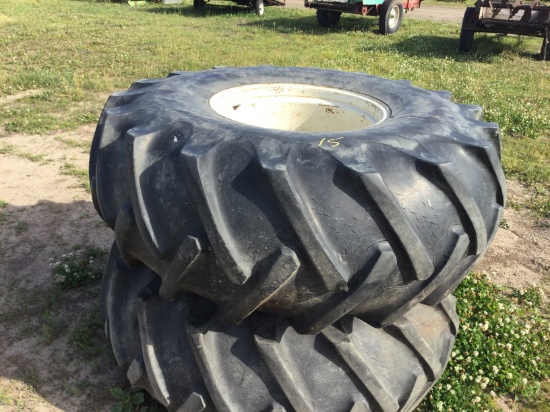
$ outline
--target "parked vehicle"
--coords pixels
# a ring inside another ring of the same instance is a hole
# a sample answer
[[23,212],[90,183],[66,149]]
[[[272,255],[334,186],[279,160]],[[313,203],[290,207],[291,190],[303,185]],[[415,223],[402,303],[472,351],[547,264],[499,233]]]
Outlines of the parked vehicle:
[[401,24],[404,11],[412,10],[415,8],[419,8],[422,0],[317,0],[305,0],[305,7],[313,8],[317,10],[317,18],[320,25],[324,27],[335,27],[340,19],[342,13],[346,13],[359,14],[365,16],[379,16],[379,28],[380,34],[391,34],[397,32]]
[[472,48],[474,35],[477,32],[523,35],[543,38],[541,50],[541,56],[543,60],[550,60],[550,5],[543,5],[539,0],[535,0],[530,4],[525,4],[521,1],[517,0],[513,3],[509,3],[505,0],[496,1],[478,0],[474,7],[468,7],[465,12],[460,35],[459,50],[467,52]]
[[[256,14],[260,16],[264,14],[266,6],[285,6],[285,0],[231,0],[239,5],[249,6],[249,7],[254,9]],[[208,1],[206,0],[194,0],[193,2],[194,8],[199,9],[203,8]]]

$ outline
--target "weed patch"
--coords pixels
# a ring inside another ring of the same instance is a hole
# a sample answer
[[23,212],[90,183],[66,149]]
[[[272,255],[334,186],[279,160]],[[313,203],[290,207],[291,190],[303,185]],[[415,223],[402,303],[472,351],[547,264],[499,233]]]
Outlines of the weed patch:
[[533,288],[508,292],[492,284],[486,274],[470,274],[456,290],[457,307],[461,323],[458,337],[446,370],[441,378],[421,405],[421,411],[443,410],[452,412],[462,410],[466,411],[497,410],[494,400],[496,396],[508,396],[515,398],[534,399],[541,389],[541,385],[550,378],[550,329],[547,314],[541,311],[542,297],[542,290]]
[[70,340],[73,345],[84,352],[88,356],[94,357],[101,353],[106,347],[105,339],[102,337],[104,325],[97,310],[90,315],[86,321],[80,324],[73,329],[70,334]]
[[61,173],[65,175],[75,176],[79,178],[82,186],[89,194],[90,192],[90,187],[88,171],[87,169],[78,168],[78,167],[71,163],[65,162],[61,169]]
[[104,250],[97,248],[88,246],[83,248],[78,248],[71,252],[61,255],[56,262],[54,258],[50,258],[50,264],[55,283],[59,285],[62,289],[71,289],[87,285],[96,281],[101,278],[104,264],[104,258],[106,254]]

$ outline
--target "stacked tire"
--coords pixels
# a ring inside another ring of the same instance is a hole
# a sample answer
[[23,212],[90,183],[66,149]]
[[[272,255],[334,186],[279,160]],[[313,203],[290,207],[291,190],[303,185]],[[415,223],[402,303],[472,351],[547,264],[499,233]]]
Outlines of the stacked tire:
[[102,313],[118,364],[126,368],[133,387],[145,389],[172,411],[231,410],[412,411],[443,372],[459,326],[452,292],[486,249],[498,226],[506,197],[504,177],[500,163],[500,136],[497,124],[482,122],[482,108],[451,103],[449,93],[423,90],[402,81],[391,81],[364,74],[312,69],[271,67],[223,68],[197,72],[177,72],[164,79],[138,80],[128,91],[111,95],[96,128],[90,158],[90,177],[94,205],[106,224],[114,230],[116,240],[105,272],[102,294]]

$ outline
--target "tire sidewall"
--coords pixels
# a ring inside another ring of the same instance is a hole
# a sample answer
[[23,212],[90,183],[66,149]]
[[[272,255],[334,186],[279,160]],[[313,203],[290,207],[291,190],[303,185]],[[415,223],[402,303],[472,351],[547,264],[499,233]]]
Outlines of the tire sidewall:
[[[369,137],[375,138],[395,135],[400,128],[399,119],[403,116],[420,125],[425,123],[424,115],[430,119],[436,119],[453,110],[454,104],[434,93],[399,82],[360,73],[346,73],[320,69],[284,68],[267,66],[234,69],[230,68],[216,69],[170,77],[157,85],[150,86],[150,92],[140,98],[149,101],[147,106],[155,106],[154,100],[158,100],[158,105],[179,113],[194,125],[195,130],[202,128],[207,129],[213,125],[228,134],[243,136],[256,136],[255,139],[272,137],[284,141],[300,141],[306,143],[318,142],[323,137],[341,137],[358,138],[362,141]],[[337,132],[298,132],[263,128],[242,123],[224,117],[213,110],[209,103],[211,96],[226,89],[245,85],[278,83],[314,85],[362,94],[381,102],[389,108],[389,118],[377,124],[361,129]]]
[[[379,17],[379,25],[380,33],[385,35],[388,34],[392,34],[398,31],[402,22],[403,14],[403,5],[401,0],[386,0],[383,4],[381,13]],[[391,13],[394,8],[399,11],[399,15],[395,24],[391,27]]]

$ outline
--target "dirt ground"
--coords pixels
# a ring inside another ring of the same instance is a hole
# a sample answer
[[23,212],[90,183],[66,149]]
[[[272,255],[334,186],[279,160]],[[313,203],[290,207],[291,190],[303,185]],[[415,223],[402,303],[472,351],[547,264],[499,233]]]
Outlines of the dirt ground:
[[[114,386],[128,388],[123,371],[118,368],[103,335],[102,327],[93,320],[98,310],[100,284],[62,292],[51,276],[51,259],[56,260],[76,247],[96,246],[108,252],[113,238],[113,232],[104,226],[94,209],[90,197],[78,175],[67,173],[68,163],[77,169],[87,169],[88,153],[83,147],[90,142],[95,125],[88,125],[76,131],[39,136],[8,134],[0,128],[0,148],[11,148],[0,155],[0,200],[7,203],[0,208],[0,411],[110,411],[114,401],[108,390]],[[520,288],[540,285],[550,296],[550,221],[537,221],[525,211],[507,208],[504,215],[507,228],[500,228],[489,250],[475,269],[488,271],[495,283]],[[445,9],[441,14],[436,7],[424,7],[414,11],[414,18],[426,11],[427,18],[448,21],[461,21],[463,9]],[[508,181],[509,198],[520,204],[530,196],[529,191],[515,181]],[[77,332],[89,337],[90,342],[83,346]],[[22,95],[1,100],[0,105],[13,102]]]

